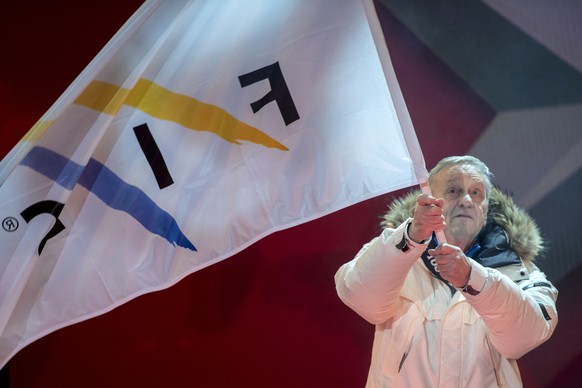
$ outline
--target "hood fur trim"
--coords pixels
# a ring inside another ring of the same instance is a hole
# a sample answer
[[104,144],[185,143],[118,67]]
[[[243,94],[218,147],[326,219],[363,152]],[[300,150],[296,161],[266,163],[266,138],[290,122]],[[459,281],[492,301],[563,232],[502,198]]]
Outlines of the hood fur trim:
[[[489,202],[489,208],[487,218],[488,223],[492,222],[496,223],[504,229],[506,233],[511,247],[526,263],[533,262],[538,255],[544,250],[544,243],[539,230],[535,222],[530,215],[516,205],[513,201],[511,197],[497,189],[493,188],[490,195]],[[410,192],[401,198],[394,200],[389,206],[389,210],[383,217],[381,224],[382,228],[395,228],[407,219],[413,216],[417,197],[420,193],[420,190]]]

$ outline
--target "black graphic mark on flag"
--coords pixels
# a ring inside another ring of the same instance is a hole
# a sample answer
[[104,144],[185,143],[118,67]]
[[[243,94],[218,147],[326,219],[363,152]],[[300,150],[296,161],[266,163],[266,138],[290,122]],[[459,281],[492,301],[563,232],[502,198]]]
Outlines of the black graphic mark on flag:
[[254,114],[269,102],[276,101],[284,121],[287,126],[300,118],[284,78],[278,62],[243,75],[239,76],[239,80],[242,88],[265,79],[268,79],[271,87],[270,91],[260,99],[250,104]]
[[54,225],[42,240],[38,248],[38,254],[40,255],[47,241],[65,229],[65,227],[58,218],[65,204],[54,201],[46,200],[35,203],[20,213],[21,215],[28,224],[35,217],[41,214],[50,214],[54,216],[56,220]]
[[169,172],[163,157],[148,127],[145,123],[133,128],[136,136],[141,148],[145,155],[147,160],[151,167],[157,182],[160,189],[163,189],[173,184],[174,182]]

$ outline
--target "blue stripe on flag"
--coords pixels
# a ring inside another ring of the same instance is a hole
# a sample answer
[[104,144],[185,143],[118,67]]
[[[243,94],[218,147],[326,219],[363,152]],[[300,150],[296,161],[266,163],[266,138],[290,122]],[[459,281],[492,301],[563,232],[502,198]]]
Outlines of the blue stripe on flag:
[[168,213],[159,207],[142,191],[137,187],[125,182],[111,170],[96,160],[91,158],[85,168],[48,149],[40,147],[34,147],[23,160],[21,164],[27,166],[53,180],[60,185],[70,190],[78,183],[94,194],[110,207],[125,212],[134,218],[149,231],[166,239],[171,243],[190,250],[196,251],[195,247],[181,231],[175,219]]

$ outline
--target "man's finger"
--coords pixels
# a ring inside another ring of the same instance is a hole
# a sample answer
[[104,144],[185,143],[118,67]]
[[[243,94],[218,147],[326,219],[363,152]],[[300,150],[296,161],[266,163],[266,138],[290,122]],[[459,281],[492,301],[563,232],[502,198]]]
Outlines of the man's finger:
[[442,199],[438,199],[434,197],[424,194],[422,194],[418,196],[417,201],[418,205],[423,206],[434,205],[440,207],[442,207],[443,203]]

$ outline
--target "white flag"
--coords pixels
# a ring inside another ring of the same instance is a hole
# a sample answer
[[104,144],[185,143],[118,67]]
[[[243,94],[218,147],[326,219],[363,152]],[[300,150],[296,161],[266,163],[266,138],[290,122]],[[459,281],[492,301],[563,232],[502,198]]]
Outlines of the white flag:
[[0,335],[0,365],[4,365],[19,349],[56,329],[102,314],[140,295],[171,286],[190,273],[235,254],[267,234],[302,223],[372,197],[415,184],[426,177],[424,162],[390,63],[372,1],[354,0],[222,0],[152,0],[145,3],[0,165]]

